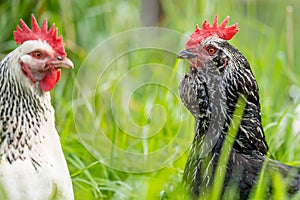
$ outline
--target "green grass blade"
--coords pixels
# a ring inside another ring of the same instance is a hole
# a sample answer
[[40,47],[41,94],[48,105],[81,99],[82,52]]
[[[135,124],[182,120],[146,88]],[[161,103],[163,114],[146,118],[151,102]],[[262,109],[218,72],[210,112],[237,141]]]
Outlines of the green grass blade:
[[244,110],[245,110],[246,102],[241,96],[238,100],[236,108],[233,115],[232,120],[221,151],[220,156],[217,167],[214,179],[215,180],[212,187],[212,191],[213,191],[210,199],[213,200],[218,200],[220,199],[224,181],[225,176],[226,168],[230,154],[230,152],[234,143],[239,127]]

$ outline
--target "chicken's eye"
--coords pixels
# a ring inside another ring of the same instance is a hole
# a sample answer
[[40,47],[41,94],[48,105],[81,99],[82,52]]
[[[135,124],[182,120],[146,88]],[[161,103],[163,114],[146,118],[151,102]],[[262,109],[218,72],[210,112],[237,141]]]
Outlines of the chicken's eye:
[[34,55],[34,57],[39,59],[40,58],[42,57],[42,53],[39,51],[35,51],[33,55]]
[[209,55],[211,55],[211,56],[215,54],[217,50],[215,47],[211,46],[207,47],[206,49]]

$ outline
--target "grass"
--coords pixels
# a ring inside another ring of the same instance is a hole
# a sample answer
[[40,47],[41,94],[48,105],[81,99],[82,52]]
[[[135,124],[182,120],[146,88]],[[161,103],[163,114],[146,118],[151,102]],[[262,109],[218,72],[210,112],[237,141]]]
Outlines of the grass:
[[215,181],[212,186],[212,191],[211,196],[209,199],[213,200],[217,200],[221,198],[222,190],[224,182],[226,169],[227,168],[223,166],[226,166],[228,162],[230,156],[230,152],[234,143],[236,136],[238,132],[238,128],[240,124],[246,105],[246,100],[240,97],[238,100],[237,105],[238,105],[234,111],[232,121],[229,128],[227,136],[222,149],[220,153],[220,158],[218,162],[218,165],[216,169],[216,173],[214,179],[219,181]]
[[[211,23],[216,12],[221,19],[230,14],[230,23],[238,22],[240,31],[230,43],[239,49],[247,58],[257,79],[260,90],[263,123],[271,154],[278,160],[300,166],[300,155],[299,134],[292,131],[295,107],[299,104],[290,97],[291,86],[300,87],[299,78],[300,68],[298,68],[300,47],[299,28],[300,16],[296,14],[300,6],[296,0],[285,1],[275,0],[216,1],[206,0],[197,1],[161,0],[161,13],[157,26],[178,31],[174,33],[143,31],[134,29],[144,27],[141,17],[141,2],[136,0],[132,1],[102,0],[83,1],[79,0],[53,1],[24,1],[14,0],[0,3],[0,25],[1,35],[0,40],[1,58],[16,47],[12,33],[21,18],[30,23],[30,14],[34,12],[40,23],[46,16],[50,23],[54,22],[63,36],[68,56],[75,64],[75,68],[72,72],[64,70],[59,84],[52,93],[52,102],[56,111],[56,123],[73,181],[76,199],[155,199],[164,198],[180,192],[177,187],[180,182],[188,151],[188,147],[192,140],[194,123],[191,116],[178,99],[177,86],[183,73],[188,70],[187,63],[176,61],[176,52],[184,48],[184,44],[196,23],[201,23],[205,18]],[[294,7],[294,13],[288,20],[293,19],[294,29],[287,31],[287,5]],[[280,176],[276,175],[272,179],[277,189],[282,181]],[[273,198],[278,199],[284,195],[278,189]],[[140,46],[134,47],[138,40]],[[254,199],[261,197],[257,195]]]

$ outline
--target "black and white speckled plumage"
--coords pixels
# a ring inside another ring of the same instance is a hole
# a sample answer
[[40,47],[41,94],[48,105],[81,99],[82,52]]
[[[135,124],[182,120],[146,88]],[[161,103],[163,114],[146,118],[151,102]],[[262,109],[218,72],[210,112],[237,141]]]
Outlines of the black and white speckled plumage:
[[[184,171],[183,182],[184,185],[194,198],[201,195],[206,189],[212,185],[215,171],[220,154],[221,149],[229,127],[235,109],[239,98],[243,98],[246,102],[246,106],[241,121],[231,152],[226,171],[224,186],[224,191],[228,185],[236,185],[240,191],[236,195],[241,199],[247,199],[253,187],[256,183],[264,161],[268,159],[268,163],[267,167],[277,170],[286,175],[293,168],[273,160],[266,158],[268,147],[265,138],[261,120],[259,97],[257,84],[246,58],[235,48],[226,41],[215,36],[204,39],[199,45],[198,49],[189,49],[184,52],[188,54],[195,53],[191,55],[179,55],[180,58],[185,58],[190,62],[191,66],[190,72],[185,75],[181,81],[179,87],[179,93],[182,100],[185,105],[194,117],[196,123],[194,140],[191,147],[187,163]],[[289,192],[299,190],[300,182],[300,175],[297,175],[290,185]],[[208,47],[212,47],[217,51],[213,55],[209,55],[203,51]],[[298,172],[298,168],[294,168]]]
[[42,121],[48,121],[45,114],[46,110],[50,113],[52,108],[49,108],[49,102],[45,103],[45,99],[42,94],[43,93],[33,91],[26,87],[18,80],[18,76],[14,75],[12,70],[8,66],[12,58],[8,56],[1,62],[0,69],[0,83],[1,81],[0,90],[0,125],[1,129],[0,131],[1,135],[0,142],[0,155],[1,159],[11,163],[17,160],[23,160],[28,158],[29,156],[35,169],[40,165],[37,152],[35,156],[31,154],[27,155],[32,149],[33,144],[36,143],[41,142],[42,138],[37,137]]

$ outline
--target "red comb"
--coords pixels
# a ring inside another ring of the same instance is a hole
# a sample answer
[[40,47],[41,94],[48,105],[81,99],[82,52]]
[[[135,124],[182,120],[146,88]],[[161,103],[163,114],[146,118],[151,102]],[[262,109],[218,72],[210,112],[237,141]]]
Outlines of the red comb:
[[218,27],[218,14],[216,14],[213,25],[208,24],[206,20],[204,21],[202,25],[202,29],[199,28],[198,23],[196,26],[196,30],[191,34],[190,39],[186,44],[187,49],[197,45],[202,42],[202,40],[206,38],[211,36],[215,36],[225,40],[229,40],[238,32],[237,25],[237,24],[232,25],[227,27],[226,26],[229,20],[229,16],[226,17],[222,23]]
[[32,21],[32,30],[30,29],[22,19],[20,19],[20,21],[22,28],[18,25],[15,32],[14,30],[14,39],[16,43],[17,44],[21,44],[29,40],[37,40],[39,39],[47,42],[54,50],[57,53],[61,56],[66,56],[66,54],[62,40],[62,36],[57,37],[57,28],[56,30],[54,23],[48,31],[48,22],[46,18],[43,23],[41,29],[39,26],[33,14],[32,15],[31,17]]

